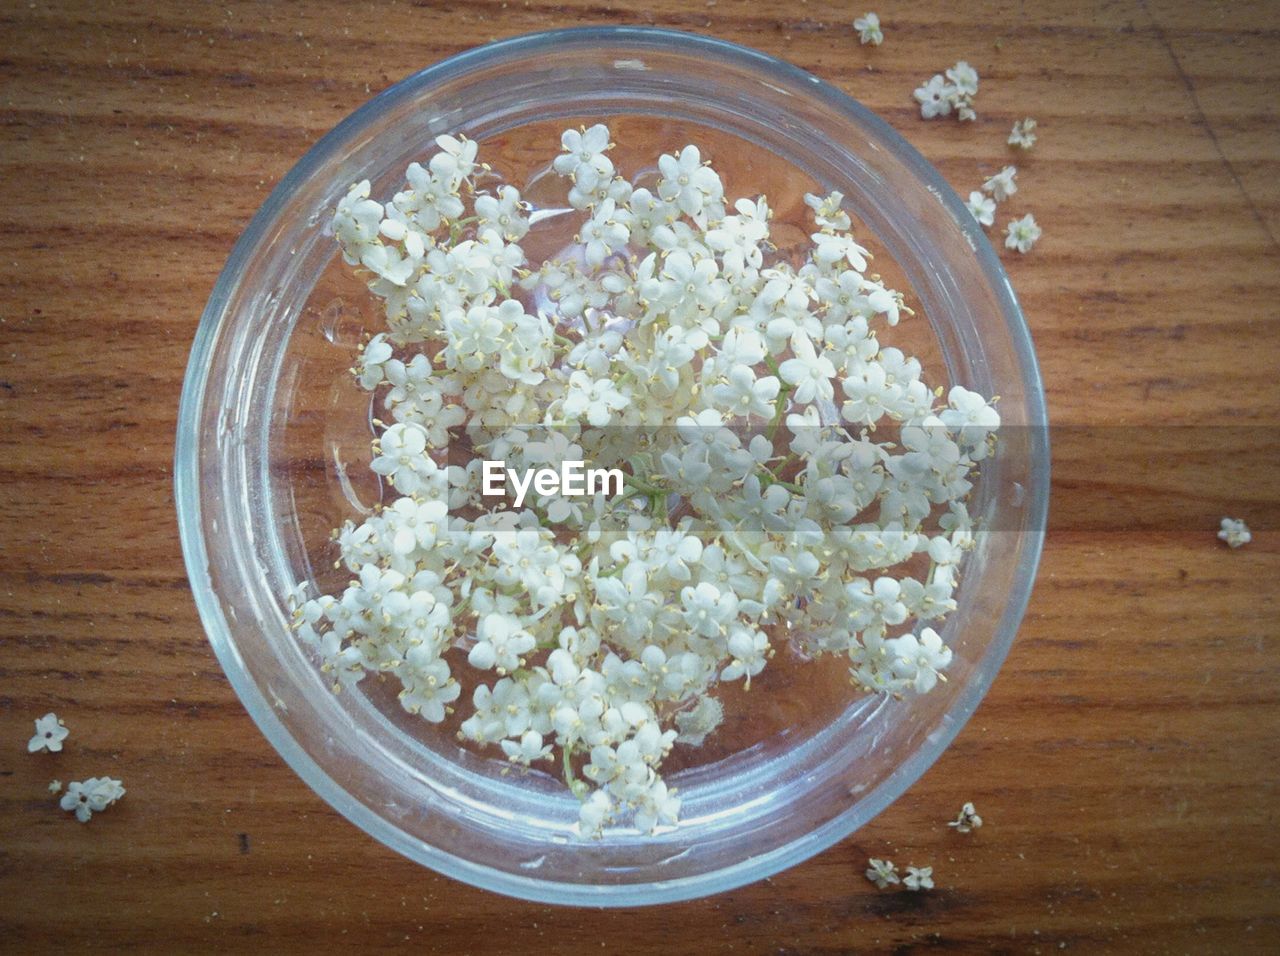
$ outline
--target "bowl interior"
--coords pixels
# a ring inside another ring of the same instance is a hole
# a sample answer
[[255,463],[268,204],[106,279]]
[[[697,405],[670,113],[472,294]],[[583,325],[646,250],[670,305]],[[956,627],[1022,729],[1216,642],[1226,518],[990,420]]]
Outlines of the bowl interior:
[[[799,71],[733,46],[663,31],[609,30],[521,38],[468,54],[411,78],[366,106],[319,144],[277,190],[237,247],[205,314],[185,393],[178,466],[184,542],[209,636],[245,704],[280,751],[321,795],[384,842],[451,875],[514,895],[555,901],[628,904],[699,895],[760,877],[822,848],[873,816],[930,764],[985,692],[1013,636],[1034,573],[1044,501],[1043,405],[1024,323],[987,241],[938,176],[881,122]],[[604,121],[612,128],[617,169],[638,183],[653,175],[657,156],[695,142],[722,175],[728,198],[768,196],[779,249],[808,242],[806,192],[842,191],[879,272],[917,312],[879,338],[921,359],[930,386],[957,383],[1001,398],[1002,432],[1000,455],[985,465],[969,507],[985,528],[963,569],[956,610],[942,631],[956,654],[946,682],[929,695],[896,701],[856,693],[841,662],[782,650],[750,688],[725,688],[726,723],[700,748],[676,747],[663,772],[683,797],[680,826],[648,837],[620,827],[591,842],[576,836],[577,803],[557,777],[513,768],[500,754],[458,744],[456,722],[470,712],[468,685],[454,719],[435,726],[400,709],[396,683],[371,677],[339,695],[288,629],[284,597],[297,580],[312,580],[323,594],[342,588],[350,574],[335,568],[331,529],[368,511],[388,493],[368,468],[375,410],[349,373],[363,335],[383,328],[379,306],[340,258],[328,222],[337,199],[354,180],[371,179],[374,198],[387,198],[439,133],[461,133],[480,142],[480,157],[545,213],[521,246],[535,262],[571,244],[578,216],[562,215],[564,186],[548,169],[564,127]]]

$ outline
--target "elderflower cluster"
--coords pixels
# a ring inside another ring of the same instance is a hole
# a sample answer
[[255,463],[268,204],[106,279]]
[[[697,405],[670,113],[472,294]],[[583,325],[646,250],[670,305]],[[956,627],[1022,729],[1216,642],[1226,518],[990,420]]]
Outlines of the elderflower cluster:
[[952,67],[947,69],[944,74],[936,74],[914,91],[914,97],[919,104],[922,118],[927,119],[955,114],[959,121],[973,121],[977,117],[972,103],[978,92],[979,74],[965,61],[959,61]]
[[[961,386],[931,392],[919,362],[877,338],[910,310],[869,269],[839,194],[806,197],[814,219],[811,246],[800,262],[781,257],[769,241],[771,212],[765,198],[731,200],[695,144],[659,157],[650,186],[636,186],[614,167],[607,127],[566,130],[553,167],[563,180],[577,241],[563,254],[531,263],[518,243],[531,229],[530,211],[517,190],[477,163],[476,143],[443,136],[429,162],[408,167],[406,188],[380,203],[361,181],[340,201],[332,223],[345,260],[359,268],[384,308],[387,328],[364,344],[353,375],[384,407],[371,467],[388,485],[385,503],[370,517],[334,532],[341,563],[353,577],[340,593],[309,596],[305,582],[291,596],[296,631],[340,689],[374,672],[398,679],[402,707],[434,723],[457,717],[460,738],[502,753],[513,765],[557,769],[580,802],[579,827],[586,836],[628,821],[643,833],[677,822],[681,798],[662,778],[661,765],[674,746],[699,746],[724,717],[718,687],[758,676],[781,645],[843,658],[859,691],[899,695],[929,692],[953,656],[935,627],[954,607],[959,565],[975,538],[965,501],[979,464],[993,451],[999,416],[988,399]],[[518,470],[581,459],[626,473],[624,494],[578,497],[532,490],[521,508],[483,495],[481,461],[497,459]]]

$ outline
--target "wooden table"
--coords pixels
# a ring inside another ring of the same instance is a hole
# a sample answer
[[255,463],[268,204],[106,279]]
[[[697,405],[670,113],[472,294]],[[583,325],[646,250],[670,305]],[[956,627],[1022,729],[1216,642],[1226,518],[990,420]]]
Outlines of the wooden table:
[[[6,2],[0,5],[0,442],[0,948],[21,952],[127,947],[175,952],[401,947],[422,952],[839,952],[861,950],[1260,952],[1280,950],[1280,839],[1277,835],[1280,718],[1276,464],[1280,202],[1280,10],[1274,4],[937,2],[880,6],[886,44],[861,48],[849,24],[864,7],[822,2],[599,2],[342,3]],[[311,143],[372,94],[421,66],[491,39],[558,26],[645,22],[712,34],[788,58],[846,90],[882,114],[966,193],[1008,158],[1004,138],[1014,118],[1037,117],[1042,141],[1019,163],[1019,194],[1001,211],[1034,211],[1046,234],[1033,253],[1004,257],[1034,332],[1055,422],[1092,428],[1058,444],[1053,519],[1036,592],[1016,646],[990,696],[950,750],[899,802],[844,843],[771,880],[720,896],[661,909],[603,912],[524,904],[458,884],[404,860],[338,817],[294,776],[256,730],[218,668],[197,620],[179,552],[171,490],[172,440],[184,364],[202,305],[232,243],[269,190]],[[964,57],[982,72],[977,124],[920,121],[909,95],[920,80]],[[122,803],[84,827],[56,809],[45,785],[107,772],[130,790]],[[1183,469],[1136,438],[1195,423],[1246,426],[1224,450]],[[934,865],[938,889],[926,895],[877,891],[861,874],[868,855]],[[31,719],[55,709],[74,731],[62,755],[26,755]],[[1255,542],[1232,552],[1214,538],[1222,514],[1253,519]],[[976,801],[987,826],[963,837],[943,825],[965,799]],[[1126,521],[1127,509],[1155,501],[1176,505],[1145,521]]]

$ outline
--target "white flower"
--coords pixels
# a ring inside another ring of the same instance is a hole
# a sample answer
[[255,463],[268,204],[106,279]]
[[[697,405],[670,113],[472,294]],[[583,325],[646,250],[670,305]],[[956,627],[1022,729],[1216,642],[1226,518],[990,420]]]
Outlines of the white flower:
[[607,198],[597,207],[588,221],[583,225],[580,235],[580,240],[583,244],[585,261],[591,266],[599,266],[610,256],[625,249],[630,236],[629,226],[616,215],[617,211],[615,201],[611,198]]
[[606,618],[621,628],[624,633],[632,637],[642,636],[648,630],[649,624],[644,615],[652,613],[662,602],[661,594],[650,592],[648,578],[641,562],[629,562],[618,577],[607,577],[598,579],[595,584],[597,598]]
[[962,807],[956,819],[948,823],[948,827],[953,827],[960,833],[967,833],[982,826],[982,818],[978,815],[972,802],[965,802]]
[[866,597],[866,604],[870,611],[886,625],[893,626],[903,623],[909,615],[906,606],[901,599],[902,589],[900,582],[893,578],[883,576],[876,579]]
[[960,96],[972,97],[978,93],[979,78],[978,73],[965,61],[958,61],[954,66],[945,71],[946,78],[951,81]]
[[661,229],[669,229],[678,219],[681,210],[656,196],[648,188],[638,188],[633,191],[627,201],[627,206],[630,213],[630,225],[633,242],[641,246],[651,246],[654,238]]
[[971,121],[977,118],[973,106],[973,99],[978,92],[979,78],[977,72],[966,61],[960,61],[945,71],[945,75],[936,74],[914,91],[914,97],[920,105],[921,115],[924,119],[950,115],[954,111],[959,121]]
[[43,750],[51,752],[58,752],[62,750],[64,740],[69,735],[69,731],[55,713],[51,712],[35,720],[35,733],[28,743],[28,752],[33,753]]
[[675,722],[680,731],[677,741],[694,746],[700,746],[709,734],[713,732],[722,722],[724,713],[723,705],[716,698],[709,696],[702,696],[693,709],[676,715]]
[[913,891],[934,889],[934,883],[932,877],[932,867],[917,867],[909,865],[905,876],[902,882],[907,889]]
[[1007,140],[1009,145],[1019,147],[1025,150],[1032,148],[1036,141],[1036,135],[1034,131],[1037,125],[1036,120],[1029,118],[1015,122]]
[[48,786],[48,791],[51,793],[56,794],[60,792],[62,788],[61,780],[53,779]]
[[971,191],[966,206],[979,224],[985,227],[993,225],[996,202],[979,191]]
[[613,802],[604,790],[595,790],[580,806],[579,825],[581,832],[585,835],[599,835],[603,826],[612,816],[615,811]]
[[688,565],[696,563],[700,558],[704,547],[701,538],[688,534],[682,529],[674,529],[662,528],[654,536],[652,548],[648,556],[648,564],[655,569],[663,572],[676,581],[688,581],[691,577]]
[[91,802],[92,791],[86,784],[96,782],[96,778],[90,778],[90,781],[82,782],[74,781],[69,784],[67,792],[60,800],[60,806],[65,812],[74,810],[78,820],[83,823],[91,818],[94,807]]
[[709,166],[703,165],[699,149],[693,145],[688,145],[677,155],[664,155],[660,157],[658,163],[662,178],[659,183],[658,194],[663,200],[673,203],[686,214],[696,218],[702,215],[709,204],[718,203],[723,197],[723,188],[719,177]]
[[979,78],[977,72],[966,61],[960,61],[944,73],[955,89],[953,102],[956,109],[957,119],[961,121],[972,121],[976,119],[976,113],[973,107],[973,99],[978,92]]
[[715,585],[702,581],[694,587],[686,587],[681,591],[685,621],[694,632],[704,637],[714,638],[720,636],[726,629],[729,622],[736,617],[738,609],[738,597],[731,592],[722,593]]
[[816,398],[829,401],[834,395],[831,379],[835,377],[835,366],[825,355],[816,352],[812,343],[807,337],[800,337],[793,342],[794,358],[784,361],[779,367],[779,374],[783,380],[795,387],[792,398],[802,404],[808,404]]
[[934,687],[942,670],[948,666],[952,657],[951,649],[943,645],[940,637],[933,629],[925,627],[918,638],[912,633],[885,641],[885,645],[892,657],[891,667],[895,675],[907,681],[919,693],[926,693]]
[[845,420],[855,424],[874,424],[891,409],[901,394],[897,385],[890,384],[884,366],[877,362],[870,362],[861,367],[860,375],[847,377],[842,383],[842,388],[847,400],[841,406],[841,415]]
[[423,488],[423,469],[434,470],[434,464],[426,454],[427,432],[419,425],[412,423],[397,423],[387,428],[380,437],[376,446],[378,453],[369,466],[376,473],[390,479],[398,490],[407,495],[415,494]]
[[562,134],[561,143],[565,152],[556,158],[553,165],[557,172],[572,179],[578,191],[585,194],[594,192],[601,182],[606,182],[613,176],[614,168],[612,162],[603,154],[610,146],[608,128],[600,123],[584,130],[567,130]]
[[413,258],[401,255],[395,248],[385,245],[373,245],[365,248],[360,257],[360,263],[377,276],[396,286],[405,286],[415,271],[418,264]]
[[463,214],[465,207],[458,193],[462,181],[456,177],[457,164],[447,153],[437,153],[426,167],[414,162],[406,168],[406,183],[410,188],[393,195],[391,207],[397,216],[424,233],[431,233],[446,223],[454,220]]
[[922,118],[927,119],[949,115],[952,111],[956,92],[955,87],[947,83],[942,74],[936,74],[915,90],[913,95],[919,104]]
[[983,190],[991,194],[996,203],[1001,202],[1018,191],[1015,179],[1017,172],[1016,167],[1006,166],[998,173],[984,181]]
[[1252,541],[1252,535],[1244,520],[1224,517],[1221,522],[1218,538],[1226,543],[1232,548],[1238,548]]
[[948,407],[939,413],[938,420],[948,429],[954,433],[960,442],[972,453],[983,445],[988,435],[1000,426],[1000,416],[993,406],[978,393],[958,385],[948,391]]
[[532,730],[527,730],[520,738],[518,742],[503,739],[500,743],[504,752],[511,761],[526,765],[538,760],[551,758],[551,748],[550,744],[544,745],[542,734]]
[[681,800],[660,778],[656,778],[638,800],[634,823],[641,832],[651,833],[661,824],[670,824],[677,821]]
[[419,714],[429,722],[438,723],[444,720],[448,712],[448,706],[460,696],[461,688],[456,680],[452,679],[448,665],[445,661],[437,658],[427,663],[417,663],[419,657],[430,657],[435,650],[430,644],[422,643],[410,649],[405,659],[409,666],[402,671],[404,689],[399,696],[402,707],[410,713]]
[[848,214],[841,207],[844,197],[840,191],[834,191],[825,197],[820,197],[814,194],[805,194],[804,199],[805,203],[814,211],[815,221],[820,228],[838,231],[848,231],[851,227],[851,220]]
[[1020,219],[1013,220],[1008,223],[1005,244],[1007,248],[1015,249],[1020,253],[1026,254],[1035,244],[1043,233],[1031,213],[1029,213]]
[[333,221],[335,235],[341,245],[346,261],[353,265],[359,263],[365,247],[376,242],[383,215],[383,206],[377,202],[369,199],[371,184],[368,179],[352,185],[337,207]]
[[88,822],[94,812],[100,812],[124,796],[126,792],[120,781],[107,777],[98,778],[94,777],[81,782],[77,781],[71,782],[60,800],[60,807],[65,811],[74,811],[77,819],[83,823]]
[[868,880],[874,883],[881,890],[891,884],[897,884],[901,882],[897,874],[896,866],[891,861],[872,858],[868,862],[868,867],[865,874]]
[[475,668],[485,670],[496,667],[502,672],[514,671],[521,666],[520,655],[527,653],[535,647],[536,639],[523,628],[520,619],[510,614],[493,612],[486,615],[481,619],[477,628],[477,642],[470,651],[468,661]]
[[612,380],[606,378],[594,379],[587,372],[580,370],[570,374],[567,393],[561,405],[562,414],[568,419],[575,420],[585,415],[590,425],[599,428],[608,425],[615,412],[628,406],[628,398],[617,387]]
[[736,628],[731,632],[726,646],[731,659],[729,664],[721,671],[721,680],[733,680],[745,676],[749,687],[751,678],[764,669],[770,648],[767,636],[762,631],[746,628]]
[[774,403],[782,386],[776,377],[768,376],[758,379],[750,366],[736,365],[729,369],[724,382],[712,387],[711,395],[719,407],[728,414],[745,416],[754,415],[769,419],[774,413]]
[[525,214],[525,206],[517,189],[509,185],[503,185],[498,188],[496,196],[486,194],[477,196],[474,202],[474,208],[482,228],[493,228],[507,241],[517,241],[528,233],[530,224]]
[[385,366],[393,356],[392,346],[387,342],[385,333],[379,333],[371,338],[361,350],[361,356],[355,370],[359,384],[366,390],[373,390],[385,377]]
[[435,143],[442,152],[432,157],[431,168],[437,175],[446,178],[454,188],[474,173],[478,147],[477,143],[464,137],[455,137],[447,135],[440,135],[435,138]]
[[[398,555],[407,555],[415,551],[428,551],[435,545],[440,529],[445,523],[448,512],[447,504],[440,500],[419,500],[406,496],[396,500],[391,507],[383,512],[387,533],[391,539],[391,550]],[[417,592],[434,603],[431,592]]]
[[853,26],[859,33],[860,43],[864,45],[870,44],[877,46],[883,42],[883,34],[879,18],[875,12],[869,12],[854,20]]
[[714,258],[704,257],[696,261],[685,249],[674,249],[665,257],[659,274],[640,283],[640,293],[657,307],[665,308],[670,318],[682,325],[691,324],[701,316],[711,312],[722,300],[727,290],[727,283],[718,277],[718,268]]
[[869,257],[867,251],[859,245],[847,234],[838,234],[818,233],[811,236],[814,243],[813,259],[817,265],[843,270],[846,262],[856,270],[861,271],[866,269]]

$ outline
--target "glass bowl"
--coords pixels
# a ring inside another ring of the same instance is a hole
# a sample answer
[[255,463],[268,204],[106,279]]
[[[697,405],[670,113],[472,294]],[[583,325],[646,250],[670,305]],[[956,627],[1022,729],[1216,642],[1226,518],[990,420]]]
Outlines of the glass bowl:
[[[1004,272],[985,235],[937,171],[878,117],[816,77],[766,55],[715,39],[655,29],[622,27],[555,31],[495,43],[427,68],[378,95],[323,138],[281,181],[235,246],[201,318],[182,394],[176,450],[176,498],[186,565],[204,626],[233,687],[264,734],[307,784],[349,820],[402,854],[467,883],[525,899],[596,906],[649,904],[707,895],[763,878],[831,846],[879,813],[931,765],[973,712],[998,672],[1025,609],[1041,549],[1048,485],[1046,413],[1030,336]],[[1001,444],[975,487],[969,508],[982,525],[943,634],[955,655],[946,682],[926,696],[895,700],[854,695],[843,670],[780,653],[753,685],[750,699],[730,698],[714,745],[663,766],[683,797],[680,825],[649,836],[620,826],[593,840],[576,835],[577,801],[562,784],[538,773],[512,773],[501,753],[483,754],[396,707],[393,693],[372,678],[338,695],[290,630],[286,596],[298,580],[334,583],[329,531],[376,501],[380,491],[368,469],[371,408],[348,377],[361,335],[376,329],[381,315],[339,256],[329,224],[335,202],[354,180],[370,179],[374,196],[386,196],[438,133],[465,134],[537,204],[561,128],[605,120],[632,152],[613,156],[620,170],[696,141],[724,176],[727,196],[767,194],[783,241],[789,229],[803,240],[802,193],[840,189],[888,284],[903,290],[918,314],[882,336],[954,383],[1000,398]]]

